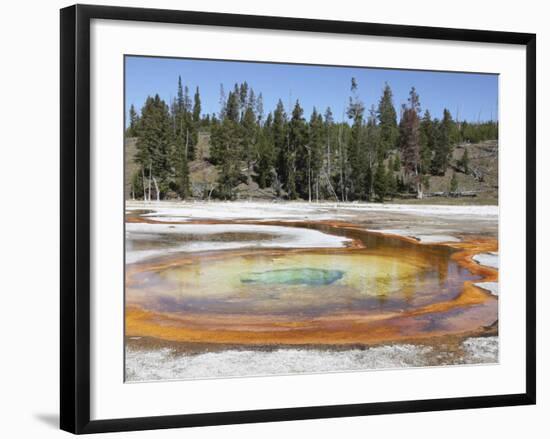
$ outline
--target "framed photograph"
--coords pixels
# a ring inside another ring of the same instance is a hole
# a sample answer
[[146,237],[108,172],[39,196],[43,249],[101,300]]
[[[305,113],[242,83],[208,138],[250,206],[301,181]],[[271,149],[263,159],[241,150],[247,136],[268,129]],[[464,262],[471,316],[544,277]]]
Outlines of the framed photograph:
[[87,433],[535,404],[535,38],[533,34],[195,12],[76,5],[61,10],[61,428],[74,433]]

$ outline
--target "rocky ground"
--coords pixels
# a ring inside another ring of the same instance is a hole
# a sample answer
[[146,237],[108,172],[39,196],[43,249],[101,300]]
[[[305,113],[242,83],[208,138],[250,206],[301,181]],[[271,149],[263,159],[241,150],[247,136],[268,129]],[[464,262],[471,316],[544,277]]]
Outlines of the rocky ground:
[[417,205],[403,204],[351,203],[262,202],[153,202],[127,201],[127,213],[149,211],[142,216],[149,219],[170,222],[207,220],[251,222],[263,221],[341,221],[356,224],[365,229],[378,231],[417,238],[421,241],[440,242],[451,241],[470,236],[481,236],[496,237],[498,233],[498,206]]

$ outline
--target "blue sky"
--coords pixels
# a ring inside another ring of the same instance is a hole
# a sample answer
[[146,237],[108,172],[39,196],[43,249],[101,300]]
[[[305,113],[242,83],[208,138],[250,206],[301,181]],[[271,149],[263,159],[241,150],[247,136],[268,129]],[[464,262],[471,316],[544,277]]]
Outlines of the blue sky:
[[406,103],[410,87],[415,86],[420,98],[422,110],[429,109],[432,116],[440,118],[444,108],[448,108],[455,118],[458,110],[460,119],[471,121],[497,119],[498,109],[498,75],[361,68],[240,62],[126,56],[126,115],[132,103],[139,112],[147,96],[158,94],[168,102],[176,96],[178,76],[181,75],[183,84],[189,86],[191,96],[197,85],[200,90],[203,114],[218,113],[220,84],[224,85],[226,93],[233,89],[234,84],[246,81],[254,90],[257,96],[260,91],[263,95],[265,114],[273,110],[280,97],[287,110],[289,101],[295,102],[298,98],[308,118],[314,106],[323,113],[328,105],[332,108],[335,120],[342,120],[343,111],[349,100],[351,78],[356,77],[359,95],[368,110],[372,104],[377,105],[386,81],[391,86],[394,97],[394,104],[398,113],[401,103]]

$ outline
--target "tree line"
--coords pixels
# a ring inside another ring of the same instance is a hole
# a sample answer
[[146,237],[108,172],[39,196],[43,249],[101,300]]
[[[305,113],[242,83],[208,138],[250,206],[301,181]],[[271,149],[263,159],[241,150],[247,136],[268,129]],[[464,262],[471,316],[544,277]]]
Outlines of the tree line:
[[[394,105],[391,87],[386,83],[378,103],[367,110],[360,97],[358,81],[352,77],[348,103],[340,121],[336,121],[330,106],[321,113],[314,107],[308,120],[298,99],[286,108],[280,98],[274,110],[265,113],[262,93],[258,94],[245,82],[236,85],[227,94],[221,85],[218,114],[202,115],[200,92],[197,86],[192,99],[188,88],[179,77],[176,97],[168,104],[157,95],[147,98],[139,114],[131,105],[127,136],[137,138],[135,161],[140,169],[132,176],[132,195],[136,198],[150,199],[204,197],[231,200],[239,196],[237,187],[243,183],[250,186],[253,182],[278,198],[291,200],[380,201],[402,194],[413,194],[421,199],[428,184],[430,175],[444,175],[451,162],[454,147],[461,142],[476,142],[498,139],[498,123],[493,121],[473,123],[453,120],[450,110],[444,109],[441,119],[432,117],[429,110],[422,110],[418,92],[412,86],[407,103],[399,107],[399,117]],[[195,159],[199,132],[210,133],[210,155],[208,159],[218,170],[216,184],[200,193],[191,193],[189,163]],[[469,154],[464,148],[464,155],[455,165],[463,172],[468,173]]]

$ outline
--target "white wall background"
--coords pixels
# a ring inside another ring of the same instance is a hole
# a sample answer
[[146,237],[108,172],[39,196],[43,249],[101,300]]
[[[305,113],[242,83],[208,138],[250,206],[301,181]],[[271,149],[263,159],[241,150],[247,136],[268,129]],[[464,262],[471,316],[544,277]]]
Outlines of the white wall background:
[[[59,126],[58,108],[59,98],[59,8],[71,3],[59,0],[45,1],[29,0],[4,4],[0,18],[0,43],[3,56],[0,60],[0,174],[2,181],[0,220],[0,353],[0,434],[5,437],[59,437],[66,434],[58,430],[58,322],[59,242],[58,224]],[[550,174],[543,176],[543,163],[550,159],[550,153],[542,148],[546,140],[544,102],[550,100],[550,90],[544,79],[549,77],[550,28],[547,23],[548,11],[543,2],[532,0],[517,2],[463,0],[459,2],[391,0],[384,2],[360,2],[349,0],[334,2],[283,0],[264,2],[241,0],[138,1],[104,0],[97,3],[104,4],[332,19],[529,32],[538,33],[538,238],[539,394],[537,406],[310,421],[148,432],[124,433],[114,437],[170,438],[185,435],[190,438],[269,438],[311,436],[326,438],[344,435],[352,437],[464,438],[471,437],[544,437],[549,430],[547,417],[550,410],[550,382],[545,376],[550,350],[547,340],[550,326],[543,318],[549,302],[544,297],[550,281],[543,278],[550,259],[542,247],[550,246],[550,235],[540,226],[549,221],[550,212],[544,202],[550,187]]]

